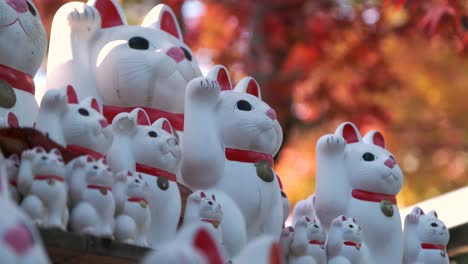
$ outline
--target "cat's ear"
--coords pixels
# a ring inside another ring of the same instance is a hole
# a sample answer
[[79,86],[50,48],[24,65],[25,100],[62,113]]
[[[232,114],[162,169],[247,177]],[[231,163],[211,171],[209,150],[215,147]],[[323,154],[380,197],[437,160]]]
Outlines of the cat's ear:
[[90,107],[94,109],[98,112],[101,113],[100,109],[99,104],[96,98],[92,98],[90,105]]
[[165,118],[159,118],[159,119],[155,121],[152,125],[153,127],[157,127],[162,129],[169,133],[169,134],[173,135],[173,130],[172,126],[169,121]]
[[219,84],[221,88],[222,91],[227,90],[232,90],[232,84],[229,73],[226,67],[225,67],[221,65],[217,65],[213,67],[212,67],[208,73],[207,76],[209,79],[216,80]]
[[148,27],[162,30],[170,34],[181,41],[183,40],[182,32],[176,17],[174,13],[170,7],[163,4],[159,4],[152,9],[145,17],[141,25],[144,27]]
[[150,124],[149,118],[146,112],[141,108],[137,108],[128,113],[121,113],[114,117],[112,124],[113,130],[115,133],[126,134],[130,134],[135,133],[139,125],[149,126]]
[[346,216],[342,215],[338,217],[333,220],[332,223],[333,226],[341,226],[343,222],[347,221],[347,220]]
[[424,215],[424,211],[419,207],[417,206],[413,208],[411,212],[411,214],[418,215]]
[[12,112],[8,112],[7,117],[7,123],[9,128],[18,128],[19,126],[19,122],[17,116]]
[[361,136],[357,128],[353,123],[349,122],[344,122],[336,129],[335,134],[340,136],[344,138],[348,144],[354,143],[358,142],[362,140]]
[[77,94],[73,86],[72,85],[68,85],[66,88],[67,98],[68,104],[77,104],[79,103]]
[[55,148],[54,148],[50,150],[50,154],[51,153],[58,157],[62,157],[62,155],[59,149]]
[[130,114],[133,118],[133,119],[136,123],[136,125],[146,126],[150,126],[151,125],[149,117],[147,113],[141,108],[136,108],[130,112]]
[[234,90],[237,91],[250,94],[260,99],[261,101],[261,92],[260,87],[256,80],[254,78],[250,77],[245,77],[237,84]]
[[98,11],[101,17],[101,27],[104,28],[117,27],[115,26],[127,25],[127,21],[124,13],[117,0],[89,0],[87,5],[95,7]]
[[438,219],[438,216],[436,211],[433,210],[428,213],[426,214],[428,215]]
[[373,130],[369,132],[364,136],[363,141],[366,143],[376,145],[381,147],[385,149],[386,148],[385,141],[383,136],[380,132],[376,130]]

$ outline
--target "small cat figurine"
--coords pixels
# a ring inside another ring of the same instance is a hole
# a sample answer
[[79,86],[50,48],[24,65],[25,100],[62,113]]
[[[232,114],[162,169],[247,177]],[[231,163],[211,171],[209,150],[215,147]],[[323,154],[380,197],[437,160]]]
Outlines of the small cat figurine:
[[175,235],[181,211],[181,199],[175,175],[181,159],[181,153],[178,141],[175,137],[171,125],[167,119],[159,119],[151,125],[144,109],[138,108],[129,113],[121,113],[115,117],[112,123],[112,127],[114,134],[114,141],[107,155],[110,166],[113,171],[121,171],[125,170],[134,171],[141,174],[149,186],[149,197],[148,201],[151,214],[151,222],[148,234],[148,243],[153,247],[173,239]]
[[148,246],[147,235],[150,226],[151,216],[149,206],[149,187],[148,183],[144,181],[141,174],[136,174],[125,170],[116,174],[116,182],[114,186],[120,185],[124,185],[123,193],[116,194],[117,198],[119,196],[123,197],[121,206],[116,219],[114,234],[117,241],[122,241],[126,243],[139,245],[142,246]]
[[370,257],[367,261],[373,263],[392,264],[401,262],[403,257],[402,246],[403,241],[400,215],[397,203],[396,196],[401,189],[403,182],[403,174],[395,158],[386,148],[384,139],[381,133],[374,130],[369,132],[362,138],[355,125],[349,122],[345,122],[338,127],[335,133],[322,136],[317,143],[317,171],[315,201],[315,208],[317,216],[324,227],[328,229],[332,220],[340,215],[349,215],[356,219],[362,228],[363,239],[366,243],[362,250],[365,258]]
[[26,213],[40,226],[48,228],[57,228],[65,230],[68,221],[67,194],[67,187],[65,183],[65,166],[59,149],[52,149],[48,152],[41,147],[34,147],[33,149],[23,151],[18,176],[18,189],[24,196],[21,206]]
[[70,84],[62,89],[47,91],[42,100],[37,119],[35,128],[47,134],[53,140],[67,148],[70,152],[81,155],[90,155],[96,159],[101,159],[110,147],[112,143],[113,137],[112,130],[107,121],[101,113],[99,108],[98,101],[94,98],[89,97],[79,102],[74,88]]
[[410,214],[406,215],[404,226],[404,253],[403,264],[448,264],[450,263],[446,249],[450,237],[448,229],[442,221],[438,219],[437,213],[435,211],[431,211],[426,215],[421,208],[415,207]]
[[326,243],[326,233],[317,219],[312,219],[306,216],[300,219],[296,222],[293,240],[291,244],[291,250],[290,248],[288,263],[293,264],[301,263],[322,264],[327,264]]
[[34,224],[28,216],[20,209],[15,201],[11,200],[10,188],[8,188],[7,167],[5,158],[0,150],[0,232],[2,236],[0,243],[0,263],[44,264],[51,263],[44,249],[40,235]]
[[110,123],[118,113],[129,112],[137,107],[143,107],[148,114],[152,123],[160,118],[168,119],[176,131],[183,131],[185,88],[189,80],[202,75],[199,67],[191,50],[183,41],[182,31],[172,10],[166,5],[161,4],[154,7],[145,17],[139,26],[128,26],[124,13],[117,0],[89,0],[87,4],[78,2],[67,3],[58,10],[52,23],[50,51],[48,58],[48,89],[64,86],[69,83],[77,87],[78,98],[97,97],[103,105],[103,112]]
[[[86,164],[82,158],[73,163],[74,172],[71,176],[69,189],[74,191],[73,193],[77,196],[75,202],[76,203],[71,212],[71,226],[73,231],[77,233],[109,238],[113,238],[113,230],[115,207],[115,200],[112,193],[113,179],[114,176],[104,159],[95,160],[92,156],[86,156]],[[84,173],[75,173],[79,170],[84,170]],[[83,176],[83,180],[78,178]]]
[[[235,89],[231,89],[229,75],[225,67],[218,65],[209,72],[207,78],[201,77],[193,79],[187,86],[185,123],[184,127],[183,160],[181,171],[184,182],[194,189],[205,189],[210,192],[217,190],[226,193],[240,208],[246,222],[247,234],[247,239],[251,240],[263,234],[269,234],[279,239],[282,228],[284,213],[282,198],[278,180],[273,168],[273,157],[280,147],[282,140],[282,130],[276,118],[275,111],[261,100],[261,92],[257,82],[252,77],[246,77],[238,83]],[[225,208],[224,201],[216,194],[219,203]],[[226,209],[224,213],[229,214],[231,210]],[[231,219],[227,214],[225,219]]]
[[46,53],[47,43],[47,36],[39,14],[35,6],[31,0],[8,0],[4,1],[0,1],[0,65],[0,115],[3,119],[8,120],[10,111],[17,117],[17,122],[19,126],[32,126],[35,119],[38,107],[35,97],[35,87],[33,78],[39,68]]
[[4,160],[8,177],[9,185],[9,191],[11,195],[11,199],[17,203],[19,203],[21,197],[17,187],[18,174],[19,170],[20,162],[18,155],[14,154]]
[[328,264],[356,264],[369,263],[363,260],[361,249],[363,240],[361,227],[357,224],[354,218],[344,216],[340,216],[332,221],[328,234],[327,246],[326,247],[328,258]]

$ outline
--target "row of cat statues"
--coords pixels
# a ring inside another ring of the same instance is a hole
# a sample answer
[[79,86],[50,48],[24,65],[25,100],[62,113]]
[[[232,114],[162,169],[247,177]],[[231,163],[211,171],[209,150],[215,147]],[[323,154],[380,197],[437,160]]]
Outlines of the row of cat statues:
[[[315,194],[297,204],[293,211],[293,226],[285,226],[290,210],[290,205],[274,167],[273,159],[282,144],[283,136],[275,111],[263,101],[259,84],[252,77],[246,77],[233,86],[227,67],[216,65],[204,77],[191,50],[184,42],[181,29],[173,12],[168,6],[161,4],[153,8],[138,26],[129,25],[117,0],[93,0],[67,3],[57,11],[52,24],[47,64],[47,90],[39,105],[35,99],[34,76],[46,53],[47,39],[38,11],[31,0],[0,0],[0,127],[33,127],[77,157],[65,163],[60,149],[37,146],[6,158],[0,155],[1,193],[0,210],[13,212],[0,216],[0,229],[5,233],[0,256],[1,263],[49,263],[35,226],[60,229],[80,234],[107,238],[154,249],[141,263],[330,263],[334,264],[363,263],[449,263],[446,248],[450,234],[435,212],[425,213],[417,207],[406,218],[403,230],[396,198],[403,184],[403,175],[396,159],[387,149],[381,132],[372,131],[362,137],[355,125],[349,122],[342,123],[334,133],[322,136],[317,143],[317,186]],[[193,191],[185,201],[180,197],[180,183]]]

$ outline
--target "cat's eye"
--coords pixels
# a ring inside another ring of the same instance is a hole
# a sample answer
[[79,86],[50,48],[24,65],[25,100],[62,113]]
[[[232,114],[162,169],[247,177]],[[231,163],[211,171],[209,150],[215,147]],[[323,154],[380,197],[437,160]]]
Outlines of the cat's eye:
[[132,37],[128,42],[129,47],[133,49],[143,50],[147,50],[149,47],[149,41],[142,37]]
[[87,110],[83,108],[79,108],[78,111],[80,115],[85,116],[89,116],[89,114],[88,110]]
[[186,48],[182,47],[180,48],[183,50],[185,57],[188,61],[192,61],[192,56],[188,50]]
[[236,106],[239,110],[246,111],[251,111],[252,109],[252,107],[250,103],[245,100],[241,100],[237,102]]
[[350,228],[354,228],[354,226],[353,225],[349,225]]
[[35,9],[29,1],[25,1],[27,2],[28,9],[31,14],[35,17],[37,14]]
[[157,180],[157,184],[160,189],[164,191],[168,189],[169,187],[169,183],[167,178],[162,176],[159,176]]
[[148,131],[148,136],[154,138],[158,137],[157,136],[157,133],[154,131],[150,131],[149,133]]
[[47,160],[48,159],[47,156],[42,156],[42,160]]
[[362,157],[364,161],[374,161],[375,159],[375,158],[374,154],[367,152],[362,156]]
[[438,227],[438,224],[436,223],[432,223],[431,226],[434,227]]
[[319,226],[315,224],[314,224],[314,228],[317,228],[318,230]]

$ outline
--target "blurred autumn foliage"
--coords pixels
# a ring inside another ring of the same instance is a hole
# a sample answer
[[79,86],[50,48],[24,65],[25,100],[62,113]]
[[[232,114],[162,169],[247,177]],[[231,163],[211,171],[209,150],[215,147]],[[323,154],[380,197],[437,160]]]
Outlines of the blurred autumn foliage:
[[[468,15],[468,2],[460,0],[385,0],[381,1],[323,0],[247,0],[195,1],[169,0],[164,2],[172,7],[182,22],[186,42],[191,46],[204,70],[215,64],[227,65],[236,81],[247,75],[254,76],[261,85],[265,101],[277,110],[285,135],[283,147],[278,156],[276,168],[283,180],[286,191],[293,202],[304,198],[315,190],[315,144],[320,135],[333,132],[340,122],[348,120],[356,123],[363,133],[374,127],[382,131],[390,149],[398,159],[405,173],[405,184],[399,199],[400,205],[407,205],[465,185],[468,179],[468,87]],[[139,23],[144,15],[160,1],[143,0],[121,1],[130,23]],[[35,0],[48,30],[55,12],[66,0]]]

